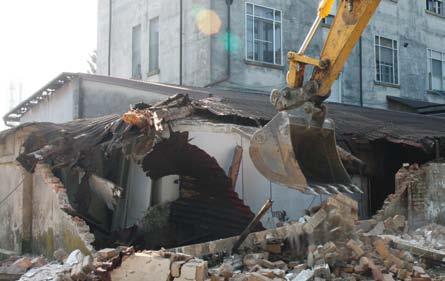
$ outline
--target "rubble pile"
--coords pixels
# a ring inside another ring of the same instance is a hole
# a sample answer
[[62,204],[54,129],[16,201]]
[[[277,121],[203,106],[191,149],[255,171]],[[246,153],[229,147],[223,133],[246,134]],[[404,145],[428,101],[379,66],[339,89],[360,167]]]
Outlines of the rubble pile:
[[402,235],[402,238],[416,244],[420,246],[427,247],[438,250],[445,251],[445,226],[434,224],[430,224],[420,228],[409,234]]
[[289,260],[288,256],[279,257],[274,253],[264,252],[247,254],[242,259],[238,256],[233,256],[225,260],[222,265],[210,269],[211,280],[216,281],[232,280],[237,281],[276,281],[280,280],[303,281],[315,280],[319,281],[328,280],[379,280],[383,281],[400,280],[420,281],[437,280],[444,280],[443,277],[433,276],[427,273],[426,265],[414,257],[410,252],[393,248],[390,241],[376,236],[360,236],[360,239],[351,239],[346,242],[330,242],[317,246],[310,245],[305,260]]
[[[357,205],[355,201],[340,194],[330,198],[322,205],[311,209],[310,216],[305,216],[300,223],[284,224],[278,229],[254,233],[242,245],[236,253],[231,250],[236,237],[209,242],[207,254],[196,254],[206,248],[206,243],[168,250],[135,252],[134,247],[123,247],[102,249],[89,256],[76,249],[68,255],[61,249],[54,252],[54,261],[49,263],[42,257],[35,258],[27,257],[6,259],[0,266],[0,272],[8,273],[11,280],[33,281],[41,280],[92,281],[99,280],[114,281],[112,280],[211,281],[313,281],[335,280],[426,281],[445,280],[445,256],[444,245],[445,227],[438,225],[427,225],[412,232],[408,232],[408,224],[404,216],[399,214],[380,220],[357,221]],[[194,254],[186,253],[183,249],[193,249]]]

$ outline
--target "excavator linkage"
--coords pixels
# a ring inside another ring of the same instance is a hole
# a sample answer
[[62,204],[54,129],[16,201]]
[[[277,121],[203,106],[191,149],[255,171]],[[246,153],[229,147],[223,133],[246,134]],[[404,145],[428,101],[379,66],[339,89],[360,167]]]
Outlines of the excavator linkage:
[[[273,90],[271,94],[271,102],[279,113],[267,124],[256,132],[251,139],[250,154],[256,168],[269,180],[305,192],[314,192],[330,194],[332,192],[360,192],[359,188],[353,185],[340,159],[335,140],[335,129],[333,121],[326,118],[326,108],[323,103],[330,95],[332,85],[338,77],[353,49],[378,7],[381,0],[338,0],[335,16],[319,59],[308,57],[305,53],[323,19],[328,16],[334,5],[335,0],[321,0],[316,19],[305,38],[299,52],[289,51],[288,56],[288,64],[289,68],[286,78],[287,86],[281,90]],[[313,66],[313,72],[309,81],[305,82],[305,70],[308,65]]]
[[343,166],[336,148],[335,129],[332,120],[326,119],[321,126],[314,125],[308,126],[305,119],[292,114],[286,111],[281,111],[272,120],[254,134],[251,140],[250,155],[255,166],[266,178],[272,181],[304,192],[333,193],[341,191],[353,190],[350,177]]

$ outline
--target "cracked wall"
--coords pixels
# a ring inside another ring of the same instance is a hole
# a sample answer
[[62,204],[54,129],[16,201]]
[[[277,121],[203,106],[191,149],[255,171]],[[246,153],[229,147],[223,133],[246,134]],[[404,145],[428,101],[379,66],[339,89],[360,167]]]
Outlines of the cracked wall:
[[87,226],[83,220],[68,215],[62,208],[71,209],[63,184],[53,174],[47,165],[38,165],[34,174],[28,174],[15,160],[20,151],[21,146],[31,130],[26,127],[7,136],[0,141],[0,178],[2,182],[0,186],[0,199],[4,200],[0,205],[0,242],[1,248],[21,253],[29,253],[42,254],[52,258],[54,250],[62,248],[68,251],[80,249],[85,253],[90,253],[94,250],[90,244],[94,239]]

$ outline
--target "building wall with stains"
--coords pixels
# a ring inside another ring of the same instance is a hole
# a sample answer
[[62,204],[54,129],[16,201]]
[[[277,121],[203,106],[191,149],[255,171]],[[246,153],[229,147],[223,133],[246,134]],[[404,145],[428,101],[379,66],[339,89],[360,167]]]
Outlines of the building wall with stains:
[[0,188],[0,213],[0,244],[3,249],[20,252],[29,245],[29,237],[24,233],[27,229],[25,224],[24,215],[25,209],[28,210],[27,205],[23,203],[28,199],[25,192],[29,186],[29,180],[27,173],[14,161],[18,154],[19,142],[14,134],[0,140],[0,180],[1,178]]
[[52,256],[55,250],[61,248],[69,252],[79,248],[85,254],[90,254],[93,250],[91,244],[94,240],[94,237],[86,223],[81,219],[67,214],[62,208],[68,209],[71,208],[64,186],[58,178],[53,175],[49,166],[39,164],[36,168],[33,177],[32,224],[32,251],[50,257]]
[[445,163],[432,163],[426,166],[426,183],[428,187],[426,198],[426,216],[430,222],[445,225]]
[[15,160],[19,153],[23,141],[29,135],[29,130],[25,128],[9,134],[0,140],[0,177],[1,181],[0,188],[0,209],[0,242],[1,248],[19,253],[28,253],[43,254],[51,259],[54,251],[60,248],[67,250],[81,249],[85,253],[90,253],[93,249],[90,243],[94,240],[85,222],[80,219],[76,219],[64,212],[61,208],[70,208],[66,192],[59,179],[54,176],[47,165],[38,165],[34,174],[27,173]]
[[[102,50],[97,62],[98,68],[98,74],[107,75],[109,67],[111,76],[123,78],[140,78],[144,80],[165,82],[166,83],[179,84],[180,54],[180,1],[172,0],[158,0],[152,1],[134,0],[116,1],[100,0],[98,14],[98,49]],[[196,29],[194,19],[189,17],[184,17],[183,24],[183,80],[192,85],[194,80],[202,84],[210,83],[210,38],[199,33]],[[158,17],[159,35],[159,69],[149,69],[150,21]],[[183,15],[192,15],[202,8],[210,9],[210,0],[196,0],[194,1],[183,1]],[[140,60],[135,63],[140,64],[140,77],[134,77],[132,53],[135,47],[140,55]],[[136,26],[140,28],[140,41],[137,46],[133,46],[133,30]],[[112,6],[111,35],[109,25],[110,2]],[[112,42],[109,55],[109,38]],[[110,61],[107,60],[110,54]]]
[[[250,91],[269,93],[271,89],[282,87],[285,83],[285,76],[287,71],[286,52],[299,48],[316,15],[318,1],[274,1],[270,0],[234,1],[230,8],[231,16],[229,32],[228,27],[228,13],[226,1],[196,0],[183,2],[182,80],[185,85],[204,86],[208,85],[242,91]],[[400,1],[382,0],[376,14],[363,34],[361,42],[361,53],[358,45],[353,51],[337,83],[333,87],[332,101],[358,105],[362,102],[366,106],[381,108],[387,108],[386,95],[444,103],[445,97],[427,91],[429,84],[427,61],[427,48],[445,53],[445,26],[443,16],[436,15],[426,10],[426,2],[414,0]],[[113,1],[111,37],[111,76],[130,78],[132,57],[131,42],[132,27],[141,23],[143,36],[141,46],[142,53],[141,66],[143,70],[141,79],[179,84],[180,78],[180,40],[179,1],[158,1],[127,0],[123,1]],[[262,63],[246,59],[246,2],[282,11],[282,63],[272,64]],[[376,81],[375,35],[397,41],[397,51],[399,83],[383,83]],[[109,9],[110,0],[100,0],[98,16],[98,74],[107,74],[108,67]],[[153,76],[148,74],[149,19],[159,15],[160,50],[159,54],[160,68],[159,74]],[[320,52],[329,29],[329,25],[323,25],[306,53],[317,58]],[[199,27],[204,16],[207,28]]]

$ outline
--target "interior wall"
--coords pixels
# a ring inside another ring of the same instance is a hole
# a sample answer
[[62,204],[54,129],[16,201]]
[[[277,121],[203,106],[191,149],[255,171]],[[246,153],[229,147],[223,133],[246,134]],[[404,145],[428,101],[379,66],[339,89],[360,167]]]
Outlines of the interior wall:
[[150,178],[144,173],[141,166],[133,161],[131,161],[129,166],[127,187],[128,191],[127,191],[126,195],[128,199],[127,204],[127,214],[125,219],[125,223],[126,227],[130,227],[135,224],[141,219],[143,218],[147,211],[150,206],[152,190],[152,182]]
[[267,199],[271,198],[274,203],[270,211],[263,217],[262,222],[264,227],[269,228],[275,227],[277,220],[272,214],[284,211],[289,219],[293,220],[297,220],[304,215],[306,209],[319,204],[326,200],[327,196],[323,195],[308,195],[293,189],[272,183],[259,173],[255,167],[249,155],[249,148],[250,140],[246,137],[232,131],[230,125],[221,125],[215,126],[210,124],[207,126],[181,126],[177,128],[181,131],[189,130],[190,143],[195,145],[204,150],[210,155],[216,159],[218,163],[227,173],[230,167],[235,147],[239,144],[243,149],[242,162],[237,181],[235,190],[244,201],[251,209],[255,214],[259,211]]

